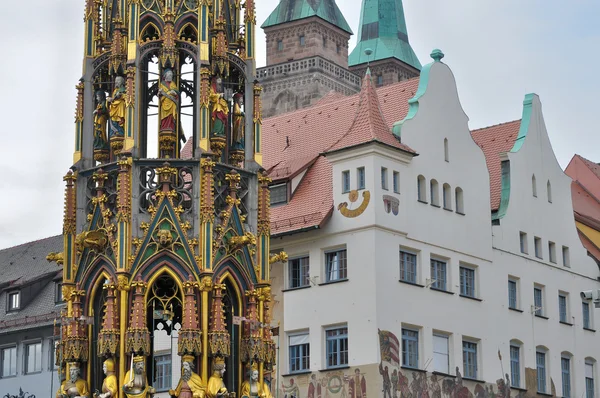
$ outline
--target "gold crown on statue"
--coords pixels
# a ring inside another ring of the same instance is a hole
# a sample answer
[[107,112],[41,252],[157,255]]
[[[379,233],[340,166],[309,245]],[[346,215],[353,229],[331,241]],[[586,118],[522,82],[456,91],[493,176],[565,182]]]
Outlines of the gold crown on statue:
[[225,365],[224,359],[220,357],[216,357],[215,359],[214,357],[213,364],[216,365]]
[[250,370],[253,372],[254,371],[258,371],[258,365],[255,363],[254,363],[250,366]]
[[143,356],[135,356],[133,360],[134,363],[145,362],[145,357]]
[[182,362],[192,362],[192,364],[195,360],[195,357],[192,355],[184,355],[182,358]]
[[71,368],[78,368],[78,370],[80,366],[78,362],[70,362],[68,364],[70,369]]

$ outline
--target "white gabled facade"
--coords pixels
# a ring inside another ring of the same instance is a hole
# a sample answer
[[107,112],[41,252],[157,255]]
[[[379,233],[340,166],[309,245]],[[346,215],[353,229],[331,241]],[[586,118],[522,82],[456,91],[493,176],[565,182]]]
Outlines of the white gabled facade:
[[[440,61],[444,54],[433,52],[435,62],[423,68],[419,87],[406,118],[394,126],[394,132],[419,155],[415,157],[376,142],[327,154],[327,160],[332,164],[334,212],[322,229],[271,239],[271,250],[288,252],[288,263],[273,265],[274,316],[280,323],[278,374],[274,374],[281,396],[317,398],[319,389],[330,397],[393,397],[427,393],[431,396],[490,396],[492,390],[502,396],[535,396],[537,390],[536,351],[544,350],[546,375],[543,392],[563,397],[561,357],[569,358],[570,396],[586,396],[586,361],[592,368],[596,396],[600,396],[600,379],[595,361],[600,359],[600,347],[593,323],[593,307],[590,303],[590,330],[583,330],[580,291],[600,288],[598,267],[587,255],[576,233],[571,202],[570,180],[557,165],[544,125],[538,97],[531,95],[530,118],[523,117],[527,134],[518,140],[520,149],[505,156],[510,163],[510,197],[501,218],[492,225],[490,205],[490,179],[483,151],[472,138],[451,70]],[[348,358],[339,368],[330,369],[328,352],[333,351],[339,361],[339,338],[327,334],[332,328],[341,333],[347,330]],[[377,335],[379,331],[390,332],[398,338],[399,365],[387,355]],[[332,250],[346,259],[346,274],[327,269]],[[543,287],[543,318],[533,313],[534,287]],[[500,381],[507,374],[518,378],[518,388],[503,391]],[[559,323],[559,294],[566,297],[568,322]],[[509,310],[509,279],[516,282],[516,308]],[[519,232],[528,233],[529,254],[520,253]],[[555,243],[557,264],[548,261],[549,241]],[[541,237],[542,259],[535,258],[534,237]],[[569,267],[562,265],[562,246],[568,247]],[[290,356],[310,356],[309,361],[290,364]],[[537,180],[537,199],[531,195],[533,173]],[[551,181],[552,204],[547,201],[546,182]],[[365,174],[364,189],[358,189],[360,168]],[[345,192],[344,174],[349,172],[350,192]],[[364,377],[366,396],[358,388]],[[303,278],[307,268],[310,278]]]

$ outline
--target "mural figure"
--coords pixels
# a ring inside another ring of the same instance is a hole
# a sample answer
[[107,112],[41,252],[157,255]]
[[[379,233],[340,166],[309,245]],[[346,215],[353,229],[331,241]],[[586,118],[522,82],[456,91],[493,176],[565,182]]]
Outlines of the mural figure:
[[263,398],[273,398],[268,387],[264,382],[262,386],[259,383],[259,372],[257,367],[254,364],[251,368],[249,380],[245,380],[242,384],[240,394],[242,398],[252,398],[256,397]]
[[96,108],[93,113],[94,117],[94,134],[93,147],[95,151],[104,151],[108,150],[108,143],[106,130],[109,113],[107,106],[106,95],[103,89],[96,91]]
[[241,110],[244,105],[244,97],[243,93],[236,93],[233,98],[234,104],[233,103],[232,132],[232,141],[231,141],[233,149],[244,149],[245,121],[245,113]]
[[430,382],[429,389],[431,392],[430,396],[432,397],[430,398],[441,398],[442,392],[441,387],[438,381],[437,376],[436,374],[432,374],[430,378]]
[[160,131],[175,131],[177,123],[177,116],[179,100],[179,93],[177,85],[173,80],[173,71],[170,69],[166,69],[163,74],[162,79],[160,82],[158,94],[160,105]]
[[284,394],[284,398],[299,398],[299,393],[300,393],[298,385],[295,384],[293,378],[291,378],[290,381],[290,385],[286,386],[284,382],[282,382],[282,389]]
[[228,391],[224,383],[222,378],[225,372],[225,368],[226,366],[223,359],[216,357],[213,362],[213,375],[209,379],[206,394],[206,398],[228,397]]
[[396,198],[390,195],[383,195],[384,210],[389,214],[390,212],[394,215],[398,215],[399,211],[399,200]]
[[80,377],[80,369],[78,363],[71,363],[70,365],[69,372],[70,378],[61,385],[60,394],[56,394],[61,398],[89,398],[89,394],[87,382]]
[[221,78],[215,78],[213,81],[210,92],[209,99],[211,106],[211,113],[212,127],[211,132],[213,136],[225,136],[225,127],[228,121],[228,117],[229,109],[227,101],[224,99],[223,94],[222,82]]
[[117,76],[115,79],[115,87],[111,97],[107,98],[107,101],[109,105],[110,124],[109,138],[115,136],[121,137],[124,136],[124,129],[126,108],[125,99],[126,91],[124,83],[125,81],[122,76]]
[[118,385],[117,378],[115,374],[115,364],[113,359],[107,359],[103,364],[103,371],[106,376],[103,382],[102,386],[102,390],[99,394],[97,390],[94,394],[93,393],[94,398],[118,398]]
[[379,368],[379,372],[383,379],[383,398],[390,398],[392,397],[391,390],[391,382],[389,374],[388,366],[383,367],[383,363],[380,363]]
[[397,369],[394,369],[392,373],[391,378],[392,392],[393,398],[397,398],[398,385],[399,381],[398,373]]
[[321,383],[316,379],[316,375],[312,373],[308,389],[308,393],[307,398],[321,398],[322,394]]
[[148,382],[145,367],[145,356],[135,356],[133,360],[133,369],[128,370],[125,376],[125,380],[128,381],[122,388],[127,398],[151,398],[155,392],[154,388],[148,385]]
[[194,373],[194,356],[186,355],[182,359],[182,371],[181,378],[175,390],[169,390],[169,395],[179,398],[204,398],[206,394],[206,385],[198,374]]
[[366,381],[364,375],[361,374],[359,368],[356,368],[354,376],[350,378],[349,383],[349,396],[352,398],[366,398]]

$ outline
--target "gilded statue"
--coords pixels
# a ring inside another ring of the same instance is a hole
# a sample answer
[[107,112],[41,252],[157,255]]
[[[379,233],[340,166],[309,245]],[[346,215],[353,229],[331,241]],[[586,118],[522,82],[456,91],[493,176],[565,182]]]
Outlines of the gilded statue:
[[213,398],[228,397],[228,391],[224,383],[222,378],[225,372],[225,364],[222,358],[217,357],[213,361],[213,375],[209,378],[207,387],[206,396],[208,398]]
[[107,106],[106,94],[104,90],[98,90],[96,93],[96,107],[93,113],[94,115],[94,133],[93,146],[94,150],[101,151],[108,150],[107,132],[106,130],[109,113]]
[[175,390],[170,390],[169,395],[179,398],[205,398],[207,386],[199,375],[194,372],[194,356],[186,355],[182,359],[182,371],[181,378]]
[[109,137],[117,136],[121,137],[124,136],[124,129],[126,109],[125,96],[126,96],[125,81],[122,76],[117,76],[115,79],[115,87],[111,97],[107,98],[107,101],[109,105],[109,114],[110,118],[109,125],[110,126]]
[[243,398],[273,398],[271,393],[267,384],[263,382],[262,386],[260,385],[259,380],[259,372],[256,366],[257,365],[253,365],[250,372],[249,380],[246,380],[242,383],[240,396]]
[[244,149],[245,127],[245,113],[241,110],[244,105],[244,97],[243,93],[236,93],[233,98],[234,102],[233,104],[232,127],[232,141],[231,141],[233,149]]
[[94,394],[94,398],[118,398],[118,385],[117,378],[115,374],[115,363],[113,359],[107,359],[103,364],[103,371],[106,376],[103,382],[102,386],[102,390],[100,393],[96,392]]
[[210,89],[209,99],[211,106],[211,113],[212,127],[211,132],[213,136],[225,136],[225,127],[227,123],[229,109],[227,101],[224,99],[223,94],[222,82],[221,78],[215,78]]
[[80,377],[80,369],[78,363],[70,363],[69,370],[69,374],[70,378],[64,381],[61,386],[57,395],[58,398],[89,398],[88,384],[85,380]]
[[149,386],[148,383],[145,367],[145,356],[135,356],[133,360],[133,368],[128,371],[125,376],[123,390],[127,398],[151,398],[156,391],[153,387]]
[[163,74],[161,82],[160,80],[158,95],[160,103],[159,120],[160,118],[160,131],[176,131],[178,106],[179,102],[179,93],[177,85],[173,80],[173,71],[170,69],[166,69]]

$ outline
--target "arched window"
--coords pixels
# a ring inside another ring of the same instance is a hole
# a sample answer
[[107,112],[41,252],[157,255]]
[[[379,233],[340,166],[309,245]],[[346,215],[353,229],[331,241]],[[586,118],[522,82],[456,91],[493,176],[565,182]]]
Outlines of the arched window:
[[446,162],[449,162],[449,153],[448,140],[446,137],[444,140],[444,157]]
[[445,183],[443,186],[443,205],[444,209],[451,210],[452,210],[451,195],[451,188],[449,184]]
[[455,190],[455,200],[456,212],[461,214],[465,214],[463,198],[463,192],[462,188],[458,187]]
[[426,191],[426,181],[424,176],[420,175],[417,178],[418,200],[424,202],[428,201],[427,200]]
[[430,182],[430,190],[431,204],[435,206],[439,206],[439,187],[438,183],[435,179],[431,179]]
[[549,203],[552,203],[552,193],[551,184],[549,180],[547,182],[547,198]]
[[518,340],[514,339],[510,341],[509,349],[510,367],[510,386],[520,388],[525,384],[522,376],[524,367],[523,358],[523,343]]
[[536,179],[535,175],[532,175],[532,191],[533,197],[537,197],[537,190]]

